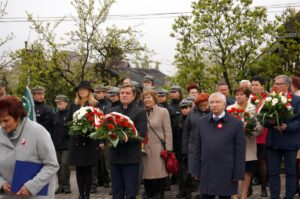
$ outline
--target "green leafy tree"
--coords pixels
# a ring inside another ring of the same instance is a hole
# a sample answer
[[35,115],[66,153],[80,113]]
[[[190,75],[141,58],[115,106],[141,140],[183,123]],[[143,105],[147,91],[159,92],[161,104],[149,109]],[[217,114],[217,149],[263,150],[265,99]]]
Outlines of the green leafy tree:
[[[72,16],[75,28],[64,34],[63,38],[58,38],[57,33],[57,29],[66,19],[66,17],[52,23],[38,20],[33,15],[28,13],[28,20],[31,24],[32,29],[38,34],[38,39],[27,48],[18,51],[13,55],[17,58],[21,58],[18,66],[13,70],[19,70],[21,75],[17,90],[20,93],[27,83],[27,77],[30,77],[30,84],[33,85],[39,84],[46,87],[48,96],[53,100],[55,95],[59,93],[67,94],[71,95],[74,87],[83,79],[91,80],[93,84],[114,81],[105,70],[109,63],[116,59],[123,59],[134,60],[144,55],[151,55],[153,52],[139,42],[140,33],[131,27],[120,29],[114,26],[105,28],[103,27],[108,15],[110,7],[114,2],[114,0],[106,0],[100,1],[90,0],[86,1],[82,0],[72,0],[72,4],[76,12],[76,16]],[[36,56],[41,53],[44,56]]]
[[[171,36],[175,37],[178,41],[176,49],[175,63],[178,67],[178,75],[185,76],[187,72],[193,72],[193,69],[185,69],[186,67],[197,68],[201,70],[195,70],[200,82],[205,82],[210,85],[209,88],[213,88],[217,80],[225,80],[231,89],[236,80],[249,78],[252,74],[252,68],[258,57],[263,43],[268,41],[268,36],[273,29],[272,25],[267,22],[266,8],[260,7],[250,8],[252,0],[200,0],[192,3],[192,16],[180,16],[175,22],[173,26],[173,32]],[[191,64],[195,60],[199,61],[195,64]],[[203,58],[210,61],[203,62]]]

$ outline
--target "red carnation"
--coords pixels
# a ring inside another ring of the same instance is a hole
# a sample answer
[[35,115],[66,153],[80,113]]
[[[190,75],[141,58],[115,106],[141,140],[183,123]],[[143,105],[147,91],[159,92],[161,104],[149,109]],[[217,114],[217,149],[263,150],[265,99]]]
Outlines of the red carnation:
[[116,127],[112,124],[108,124],[108,129],[110,130],[112,130]]
[[109,133],[109,137],[113,140],[114,140],[118,137],[117,136],[115,133],[111,133],[110,135]]

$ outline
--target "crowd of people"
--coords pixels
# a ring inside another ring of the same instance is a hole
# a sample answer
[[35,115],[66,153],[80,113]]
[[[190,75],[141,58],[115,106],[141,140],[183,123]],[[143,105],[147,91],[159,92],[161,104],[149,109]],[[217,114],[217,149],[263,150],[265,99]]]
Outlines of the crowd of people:
[[[175,85],[169,90],[155,87],[155,78],[147,74],[141,84],[128,78],[124,79],[121,86],[108,88],[99,84],[93,88],[89,81],[81,81],[74,89],[75,99],[71,100],[65,95],[60,94],[55,97],[56,111],[45,103],[46,89],[40,86],[32,87],[37,123],[30,121],[19,98],[6,94],[6,82],[0,80],[0,185],[1,189],[0,198],[15,198],[36,195],[42,187],[49,183],[47,198],[54,198],[54,194],[70,194],[74,188],[70,184],[70,165],[75,167],[77,184],[79,192],[79,199],[90,199],[90,193],[97,193],[97,186],[111,187],[111,194],[114,199],[135,198],[140,194],[144,198],[162,199],[171,184],[177,184],[179,191],[175,198],[192,198],[192,192],[198,192],[196,198],[209,199],[217,197],[224,198],[245,199],[251,195],[253,182],[259,180],[261,185],[260,197],[280,198],[280,180],[281,164],[284,160],[284,171],[286,175],[285,199],[290,199],[300,192],[298,182],[300,173],[300,152],[296,153],[300,147],[300,77],[280,75],[274,79],[274,87],[285,96],[292,95],[291,103],[294,112],[293,117],[278,125],[267,120],[263,122],[258,119],[256,98],[262,100],[270,93],[264,88],[265,80],[259,76],[255,76],[250,80],[241,80],[233,92],[234,97],[229,97],[229,88],[226,82],[219,82],[216,86],[216,91],[211,94],[200,92],[196,83],[188,83],[185,92],[182,87]],[[121,142],[115,147],[108,148],[106,140],[94,140],[86,135],[69,135],[69,125],[74,113],[84,106],[98,107],[104,114],[117,112],[127,116],[133,121],[140,137],[144,138],[143,142],[136,140]],[[13,170],[16,160],[39,162],[44,165],[38,174],[30,180],[16,193],[11,192]],[[175,177],[166,171],[165,160],[160,156],[163,149],[169,153],[174,152],[179,163],[179,172]],[[245,126],[242,120],[231,114],[233,109],[243,110],[255,119],[255,126],[250,133],[245,133]],[[144,192],[140,193],[140,185],[144,184]],[[54,185],[56,174],[59,185]],[[32,198],[44,198],[39,195]],[[270,194],[267,190],[268,184],[270,188]],[[184,92],[187,96],[183,97]]]

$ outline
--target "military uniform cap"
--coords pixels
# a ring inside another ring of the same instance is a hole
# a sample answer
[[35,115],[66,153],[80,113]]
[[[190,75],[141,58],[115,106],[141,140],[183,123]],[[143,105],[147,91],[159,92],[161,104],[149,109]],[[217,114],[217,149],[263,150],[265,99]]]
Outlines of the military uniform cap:
[[158,89],[160,90],[156,90],[158,91],[156,92],[158,96],[167,96],[169,93],[169,91],[165,89]]
[[190,106],[192,105],[192,101],[188,101],[187,99],[183,99],[179,104],[179,107],[183,107]]
[[33,86],[32,91],[33,93],[40,92],[45,92],[45,88],[42,86],[38,85],[34,87]]
[[138,89],[141,93],[143,90],[143,84],[142,86],[139,82],[133,81],[131,81],[132,86],[134,86],[137,91]]
[[0,80],[0,86],[6,86],[6,82],[2,80]]
[[67,96],[63,95],[57,95],[55,99],[55,103],[56,102],[60,101],[69,102],[69,98]]
[[111,87],[108,92],[108,95],[111,96],[118,95],[120,93],[120,89],[117,87]]
[[94,90],[95,90],[96,93],[97,91],[99,92],[103,91],[101,92],[106,92],[107,90],[108,89],[104,86],[102,85],[97,85]]
[[148,80],[149,81],[154,81],[155,78],[154,77],[150,75],[147,75],[144,77],[144,81]]
[[174,91],[181,91],[181,87],[177,85],[173,85],[175,86],[172,86],[170,90],[171,92]]

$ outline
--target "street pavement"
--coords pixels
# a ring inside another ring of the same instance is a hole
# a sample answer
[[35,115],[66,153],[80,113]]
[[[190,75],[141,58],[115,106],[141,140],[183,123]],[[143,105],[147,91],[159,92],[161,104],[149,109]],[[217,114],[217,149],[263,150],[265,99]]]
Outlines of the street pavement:
[[[71,185],[72,193],[68,194],[57,194],[55,198],[58,199],[77,199],[78,197],[78,191],[76,183],[75,171],[73,169],[71,172]],[[97,192],[96,194],[91,194],[91,199],[112,199],[112,196],[108,194],[111,190],[111,188],[98,187]],[[176,185],[172,185],[171,187],[171,191],[166,191],[165,195],[165,199],[175,199],[178,192],[178,189]],[[248,199],[260,199],[260,186],[253,186],[253,191],[254,189],[253,195]],[[282,194],[283,194],[285,190],[284,187],[284,176],[281,176],[282,181],[281,179],[282,184],[281,188],[282,190]],[[140,194],[141,193],[143,192],[143,186],[141,186]],[[197,193],[193,193],[193,196],[197,195],[195,194]],[[140,199],[143,197],[139,196],[138,198]]]

